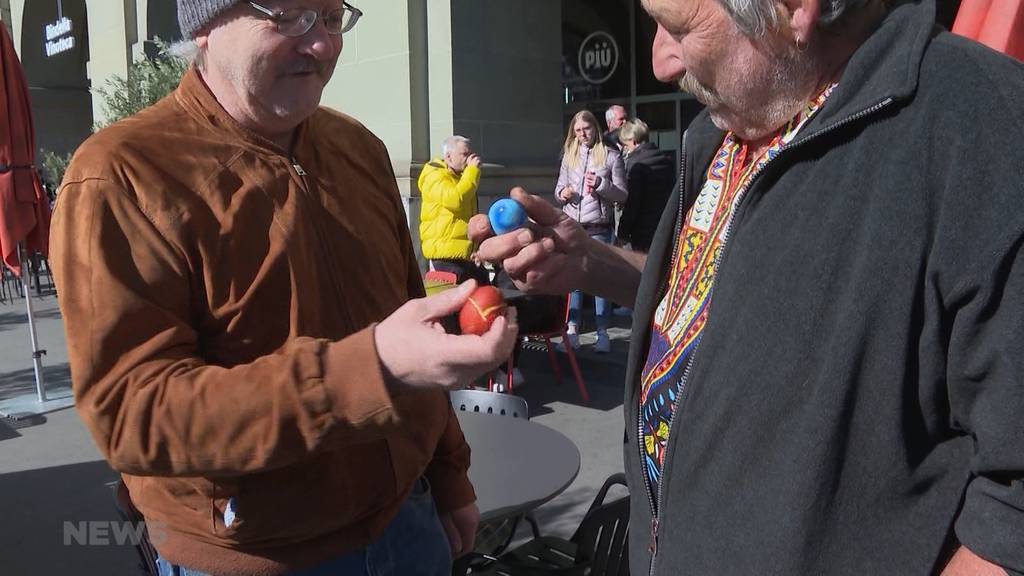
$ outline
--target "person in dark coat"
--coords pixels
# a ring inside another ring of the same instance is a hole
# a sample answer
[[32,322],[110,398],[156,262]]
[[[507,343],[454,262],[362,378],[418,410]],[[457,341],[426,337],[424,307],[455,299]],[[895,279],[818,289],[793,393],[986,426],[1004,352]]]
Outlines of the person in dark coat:
[[627,188],[630,192],[624,205],[617,231],[617,237],[634,251],[647,252],[664,209],[675,184],[675,160],[673,152],[661,150],[649,140],[648,126],[641,119],[624,122],[619,131],[619,138],[625,153]]
[[605,113],[606,124],[608,128],[606,132],[601,136],[606,146],[612,149],[621,150],[621,145],[619,141],[619,131],[622,125],[626,121],[627,115],[627,110],[622,106],[617,104],[609,107]]
[[531,228],[493,237],[485,216],[474,217],[469,227],[481,261],[500,262],[522,292],[559,294],[576,288],[634,308],[624,399],[623,464],[631,498],[628,558],[633,575],[995,576],[1024,574],[1024,198],[1019,181],[1024,160],[1024,63],[940,28],[933,0],[641,0],[657,27],[650,64],[658,80],[675,83],[706,106],[682,134],[680,179],[646,255],[594,241],[578,223],[543,198],[512,190],[532,220]]

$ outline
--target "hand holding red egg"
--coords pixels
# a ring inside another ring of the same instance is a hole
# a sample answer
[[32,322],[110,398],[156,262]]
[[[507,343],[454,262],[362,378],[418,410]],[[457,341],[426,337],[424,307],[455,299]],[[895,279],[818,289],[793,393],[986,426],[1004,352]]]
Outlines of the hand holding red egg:
[[459,313],[459,323],[462,334],[468,334],[481,335],[487,332],[494,320],[503,314],[507,307],[500,291],[492,286],[480,286],[473,291]]

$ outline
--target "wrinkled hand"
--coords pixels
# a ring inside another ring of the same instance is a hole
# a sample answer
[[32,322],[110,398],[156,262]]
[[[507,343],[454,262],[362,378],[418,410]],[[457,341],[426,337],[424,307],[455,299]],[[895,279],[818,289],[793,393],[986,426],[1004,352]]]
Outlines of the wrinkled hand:
[[949,562],[942,571],[940,576],[1007,576],[1007,572],[1002,568],[978,556],[964,546],[960,546]]
[[475,543],[475,537],[479,523],[480,514],[477,505],[473,503],[440,517],[449,541],[453,559],[473,551]]
[[508,307],[504,315],[496,319],[488,331],[483,336],[446,334],[439,320],[459,310],[477,285],[472,279],[458,286],[435,295],[409,301],[381,322],[375,329],[374,337],[380,362],[391,378],[401,384],[412,387],[449,388],[464,386],[476,378],[494,369],[511,355],[517,337],[518,329],[514,307]]
[[480,158],[477,154],[470,154],[467,159],[467,165],[479,168],[482,162]]
[[494,236],[486,215],[476,215],[469,222],[469,238],[479,244],[478,257],[491,263],[500,263],[519,289],[533,293],[563,294],[580,287],[584,276],[589,243],[593,242],[580,225],[566,214],[539,197],[528,194],[524,189],[517,187],[512,190],[511,196],[521,204],[532,221],[526,227],[498,236]]

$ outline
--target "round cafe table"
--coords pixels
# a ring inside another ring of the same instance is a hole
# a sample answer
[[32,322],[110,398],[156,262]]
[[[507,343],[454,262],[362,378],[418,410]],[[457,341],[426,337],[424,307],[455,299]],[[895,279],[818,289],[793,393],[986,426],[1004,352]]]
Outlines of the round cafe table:
[[518,515],[534,509],[549,501],[566,489],[577,476],[580,466],[580,453],[574,443],[561,433],[546,426],[527,420],[491,414],[458,411],[457,416],[472,453],[469,476],[475,490],[482,523]]

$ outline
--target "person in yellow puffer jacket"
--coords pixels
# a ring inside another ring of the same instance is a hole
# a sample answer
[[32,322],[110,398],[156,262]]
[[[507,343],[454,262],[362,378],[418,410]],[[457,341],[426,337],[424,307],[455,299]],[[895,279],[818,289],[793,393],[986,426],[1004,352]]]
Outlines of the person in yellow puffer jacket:
[[423,256],[429,261],[429,269],[454,273],[460,282],[473,277],[483,284],[488,283],[487,271],[471,260],[474,246],[468,237],[468,221],[477,211],[477,190],[481,176],[479,156],[472,151],[470,139],[456,135],[446,139],[442,147],[443,158],[436,158],[425,164],[417,182],[422,199],[419,229]]

